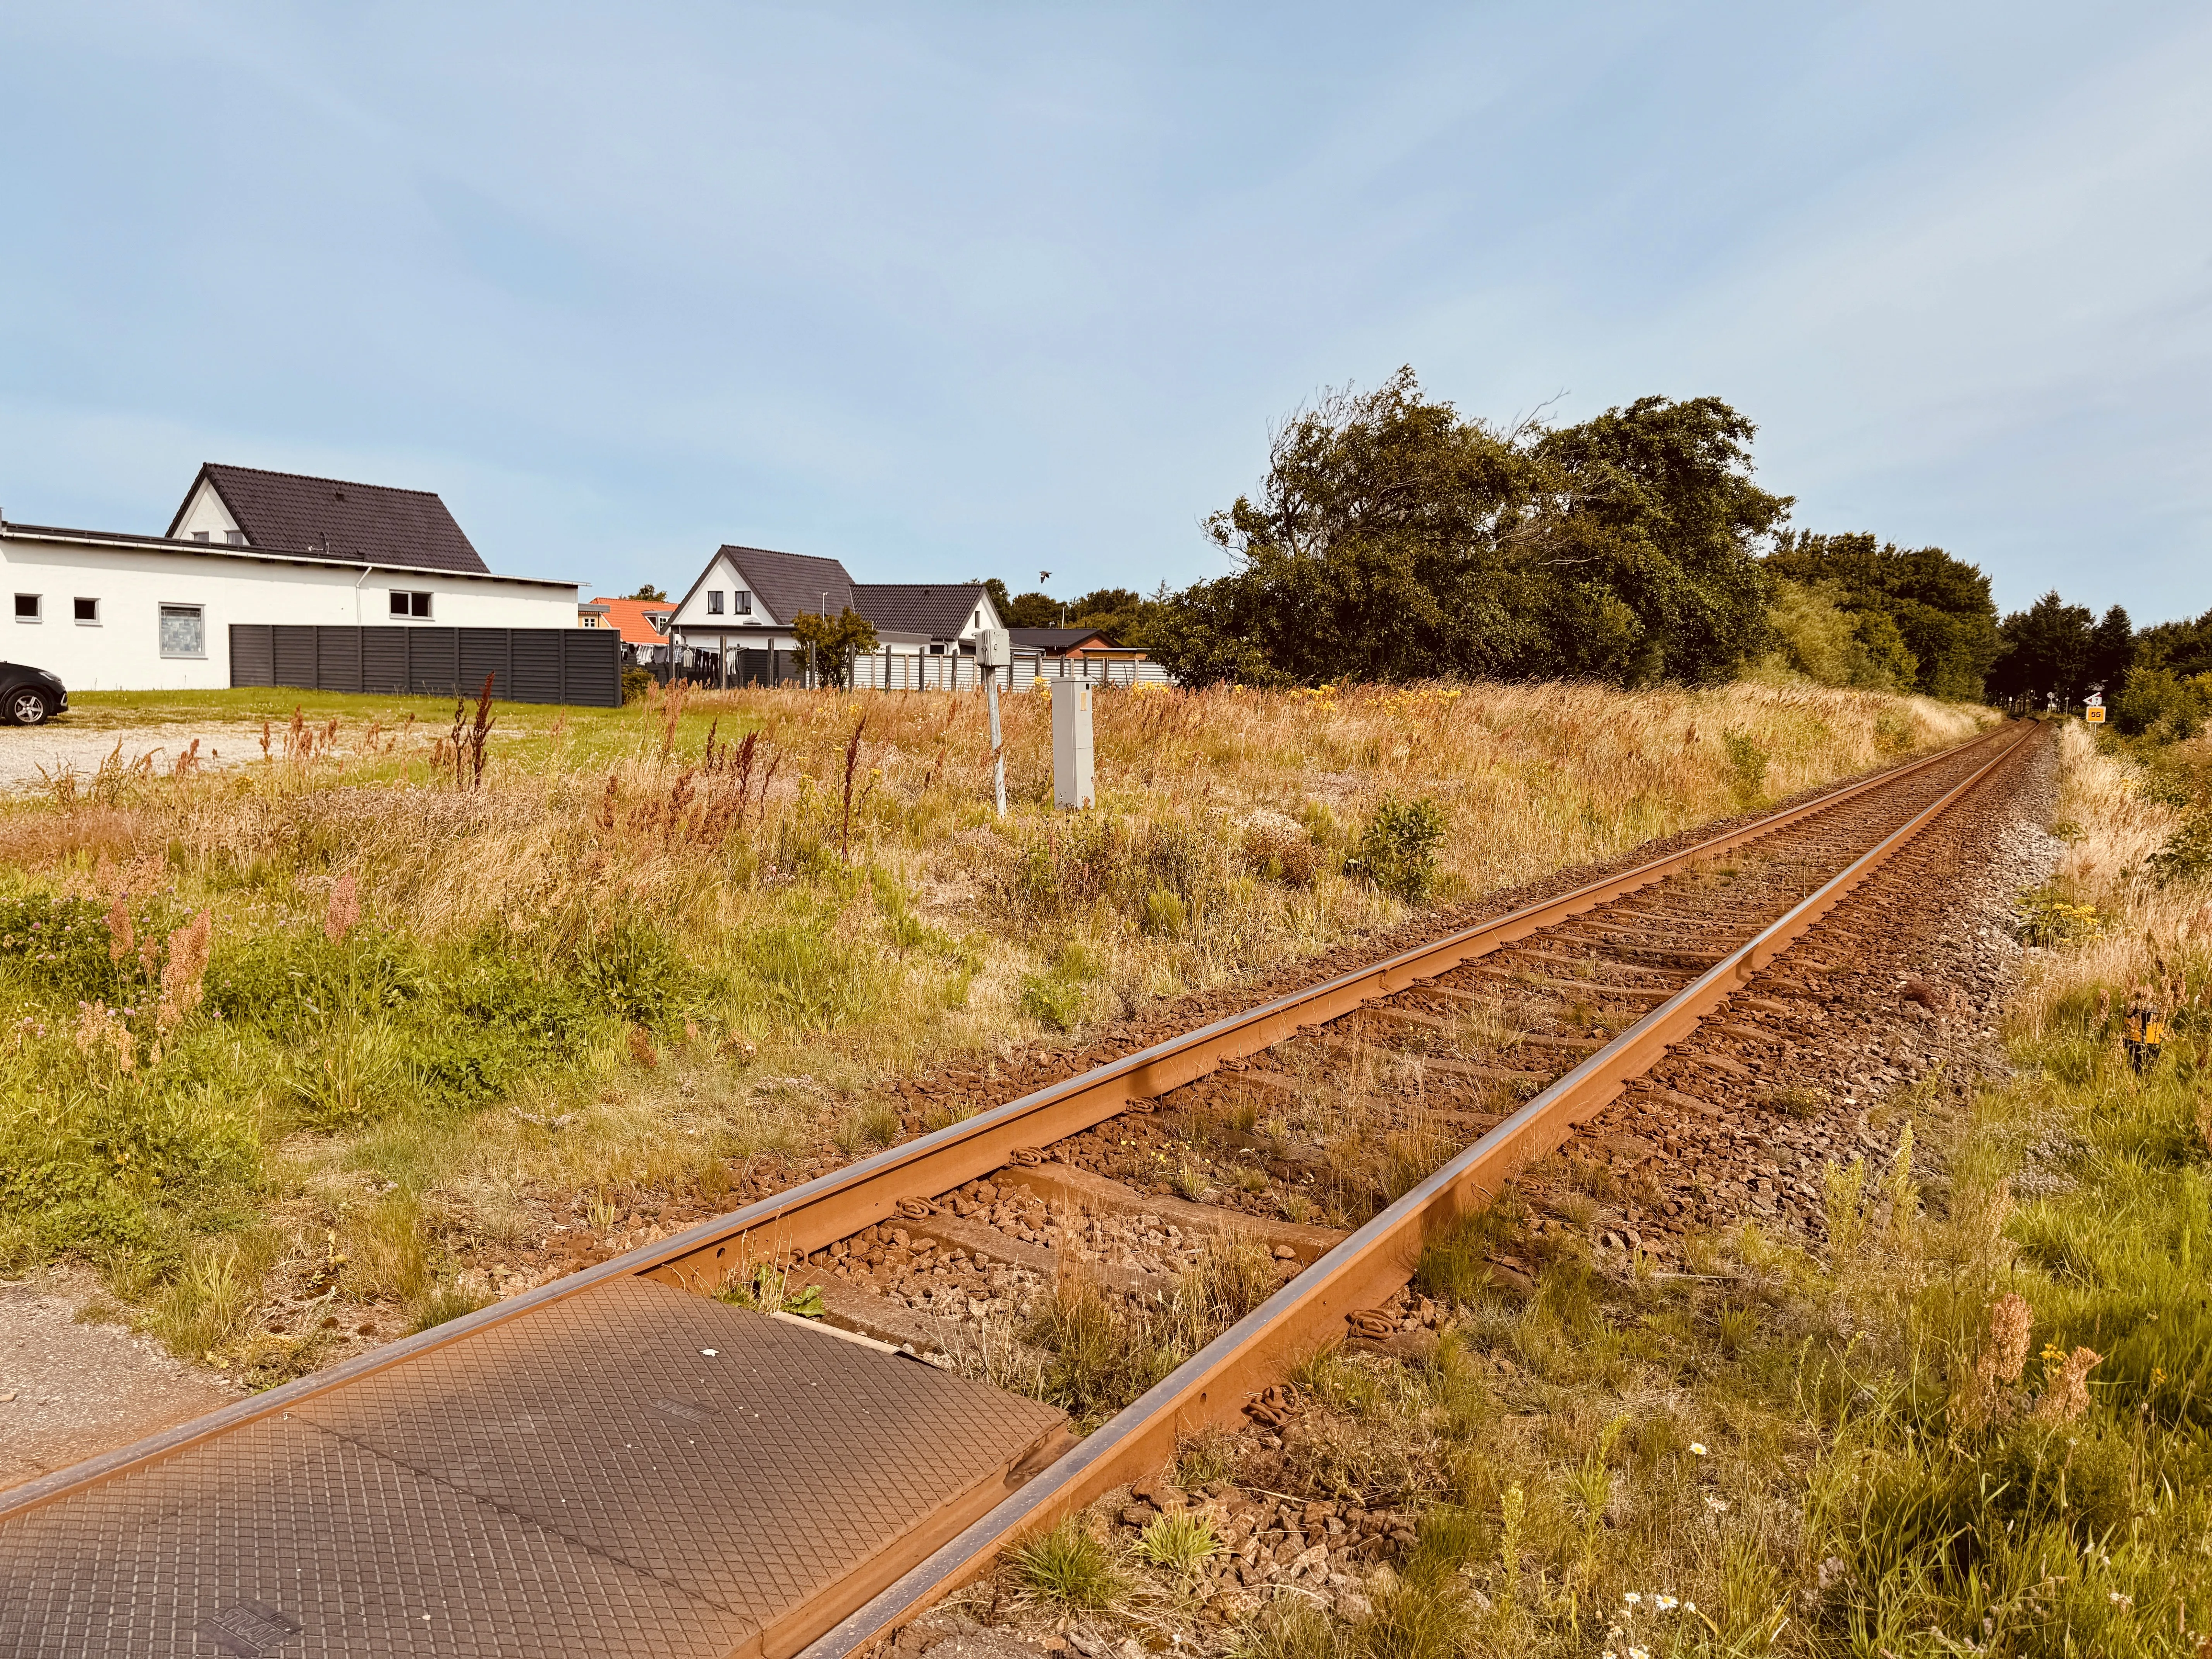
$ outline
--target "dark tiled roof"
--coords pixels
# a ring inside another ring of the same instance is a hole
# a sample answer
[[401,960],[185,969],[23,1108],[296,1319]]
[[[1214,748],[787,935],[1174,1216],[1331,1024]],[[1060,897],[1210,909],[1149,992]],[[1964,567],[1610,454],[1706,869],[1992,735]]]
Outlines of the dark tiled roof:
[[1066,629],[1009,629],[1012,644],[1056,653],[1095,640],[1103,646],[1111,647],[1113,642],[1098,629],[1080,628]]
[[821,613],[825,594],[831,616],[851,605],[858,610],[854,586],[845,568],[837,559],[726,544],[719,550],[743,574],[749,589],[778,623],[787,625],[799,613]]
[[[227,544],[181,541],[170,537],[26,524],[14,520],[0,520],[0,533],[93,545],[118,545],[215,559],[229,558],[258,562],[323,562],[322,555],[281,549],[271,550]],[[448,571],[443,574],[479,574],[491,581],[574,589],[577,584],[559,580],[495,574],[488,571],[463,573]],[[378,568],[396,570],[428,569],[398,560],[377,560]],[[365,563],[368,561],[345,561],[349,563]]]
[[982,605],[986,591],[981,583],[927,585],[904,584],[854,584],[852,589],[855,610],[882,629],[921,635],[933,640],[950,640],[959,636],[970,623],[976,610]]
[[168,531],[173,536],[202,479],[210,482],[251,546],[257,550],[307,556],[350,562],[377,562],[474,575],[489,572],[437,494],[210,463],[202,467]]

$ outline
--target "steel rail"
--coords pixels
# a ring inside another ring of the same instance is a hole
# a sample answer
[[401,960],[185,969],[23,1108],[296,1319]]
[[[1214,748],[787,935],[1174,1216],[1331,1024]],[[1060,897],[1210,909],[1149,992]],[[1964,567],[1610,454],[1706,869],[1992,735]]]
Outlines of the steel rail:
[[811,1644],[799,1659],[842,1659],[875,1643],[988,1569],[1000,1552],[1169,1460],[1182,1434],[1237,1420],[1253,1397],[1311,1352],[1346,1335],[1349,1316],[1382,1303],[1409,1281],[1425,1244],[1493,1200],[1512,1176],[1570,1139],[1576,1126],[1594,1115],[1910,842],[2022,750],[2036,732],[2020,734],[1970,775],[1671,998],[1571,1070],[1300,1273],[1290,1284],[908,1573]]
[[1697,860],[1747,844],[1957,758],[1983,744],[2005,744],[2009,728],[2002,727],[1762,816],[1686,847],[1148,1047],[582,1271],[0,1494],[0,1522],[153,1463],[319,1395],[578,1295],[608,1279],[641,1273],[693,1291],[714,1287],[727,1272],[757,1260],[809,1252],[896,1215],[899,1200],[934,1197],[1012,1162],[1014,1152],[1067,1138],[1158,1096],[1544,929],[1665,878]]

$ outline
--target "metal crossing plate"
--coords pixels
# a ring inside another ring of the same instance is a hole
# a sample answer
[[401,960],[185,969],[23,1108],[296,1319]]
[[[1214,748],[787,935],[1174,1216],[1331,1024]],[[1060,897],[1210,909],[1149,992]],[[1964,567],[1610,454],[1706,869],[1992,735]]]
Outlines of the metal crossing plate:
[[869,1564],[957,1531],[1005,1495],[1012,1467],[1062,1424],[1062,1413],[921,1364],[638,1278],[619,1277],[196,1443],[148,1467],[69,1492],[0,1524],[0,1654],[137,1659],[189,1656],[322,1659],[325,1656],[604,1656],[605,1659],[781,1656],[875,1590]]

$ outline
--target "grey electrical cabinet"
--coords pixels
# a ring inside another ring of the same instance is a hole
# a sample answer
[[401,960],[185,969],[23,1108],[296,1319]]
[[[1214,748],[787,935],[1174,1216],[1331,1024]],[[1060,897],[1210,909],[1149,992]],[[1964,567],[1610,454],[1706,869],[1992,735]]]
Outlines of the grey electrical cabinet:
[[1081,680],[1055,679],[1051,682],[1055,806],[1060,809],[1086,810],[1095,805],[1092,707],[1093,688]]

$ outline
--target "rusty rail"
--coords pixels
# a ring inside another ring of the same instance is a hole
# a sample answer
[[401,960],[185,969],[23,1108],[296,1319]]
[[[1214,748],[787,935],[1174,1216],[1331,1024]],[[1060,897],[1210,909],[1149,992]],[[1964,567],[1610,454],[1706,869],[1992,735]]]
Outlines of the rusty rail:
[[1000,1553],[1171,1458],[1178,1437],[1208,1425],[1234,1422],[1251,1399],[1310,1352],[1346,1336],[1350,1317],[1384,1301],[1407,1282],[1426,1243],[1494,1199],[1510,1176],[1555,1148],[1687,1035],[1734,991],[1749,981],[1911,841],[1978,787],[2033,738],[2034,728],[2014,736],[1983,766],[1693,981],[1557,1080],[1298,1275],[1296,1279],[1005,1500],[1000,1506],[807,1648],[800,1659],[840,1659],[870,1645],[987,1570]]

